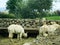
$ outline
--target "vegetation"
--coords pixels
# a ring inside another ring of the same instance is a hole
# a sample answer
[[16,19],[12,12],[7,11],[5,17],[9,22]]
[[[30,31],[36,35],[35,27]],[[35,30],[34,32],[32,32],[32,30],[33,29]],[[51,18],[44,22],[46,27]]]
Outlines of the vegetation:
[[2,13],[0,11],[0,18],[15,18],[14,14],[10,14]]
[[9,14],[4,13],[0,13],[0,18],[33,18],[31,19],[36,18],[40,18],[45,17],[50,20],[59,20],[60,18],[60,11],[58,10],[54,12],[49,12],[50,9],[52,4],[52,0],[16,0],[12,1],[14,0],[9,0],[7,3],[7,7],[5,7],[9,10]]
[[49,20],[60,20],[60,11],[58,10],[56,11],[55,11],[51,13],[46,13],[47,16],[45,17]]
[[16,18],[38,18],[36,17],[40,18],[46,16],[45,13],[45,11],[50,9],[52,4],[52,0],[16,0],[12,1],[14,0],[9,0],[7,3],[7,8],[11,14],[12,13],[15,14]]
[[48,17],[44,17],[47,18],[49,20],[60,20],[60,16],[52,16]]

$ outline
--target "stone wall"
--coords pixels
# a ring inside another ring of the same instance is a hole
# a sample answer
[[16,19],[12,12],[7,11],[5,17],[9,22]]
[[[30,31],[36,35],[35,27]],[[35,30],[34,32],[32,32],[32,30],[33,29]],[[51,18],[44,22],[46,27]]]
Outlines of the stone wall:
[[29,29],[32,30],[38,30],[39,25],[40,27],[40,22],[39,24],[40,20],[38,19],[10,19],[4,18],[0,18],[0,29],[3,29],[8,27],[9,25],[14,24],[19,24],[23,26],[25,30],[26,29],[29,30]]
[[[0,29],[6,29],[9,25],[14,24],[19,24],[23,26],[25,28],[23,29],[30,30],[38,30],[41,24],[42,24],[40,19],[12,19],[4,18],[0,18]],[[59,24],[60,24],[60,21],[58,20],[54,20]],[[51,20],[49,21],[54,21],[52,20]]]

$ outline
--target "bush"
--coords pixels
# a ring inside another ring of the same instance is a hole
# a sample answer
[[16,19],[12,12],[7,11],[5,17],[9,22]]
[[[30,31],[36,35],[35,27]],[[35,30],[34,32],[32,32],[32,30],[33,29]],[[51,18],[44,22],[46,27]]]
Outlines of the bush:
[[0,13],[0,18],[15,18],[15,15],[14,14],[10,14]]

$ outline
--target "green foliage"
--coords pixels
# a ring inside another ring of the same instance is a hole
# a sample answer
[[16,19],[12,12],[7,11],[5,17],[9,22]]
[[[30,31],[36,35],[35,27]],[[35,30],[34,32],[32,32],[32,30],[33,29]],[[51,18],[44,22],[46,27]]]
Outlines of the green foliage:
[[54,16],[58,16],[60,15],[56,12],[48,12],[46,13],[47,17]]
[[8,8],[10,13],[14,13],[17,18],[20,18],[18,17],[23,18],[38,18],[36,17],[40,18],[46,16],[44,10],[43,12],[43,8],[45,11],[50,9],[52,4],[52,0],[16,0],[12,1],[14,0],[9,0],[7,3],[7,10]]
[[52,0],[29,0],[29,4],[28,2],[30,8],[34,9],[38,9],[38,11],[43,11],[43,9],[48,10],[51,8]]
[[0,18],[15,18],[14,14],[10,14],[0,13]]
[[9,0],[7,3],[7,7],[5,8],[9,9],[10,14],[11,13],[15,13],[15,10],[16,0],[12,1],[13,0]]
[[60,16],[60,11],[58,10],[54,12],[56,14]]

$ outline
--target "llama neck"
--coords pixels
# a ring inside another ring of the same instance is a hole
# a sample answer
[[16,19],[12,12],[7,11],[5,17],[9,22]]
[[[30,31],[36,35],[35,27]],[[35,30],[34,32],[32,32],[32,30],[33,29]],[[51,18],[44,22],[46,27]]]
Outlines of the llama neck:
[[43,25],[47,25],[45,21],[43,24]]

